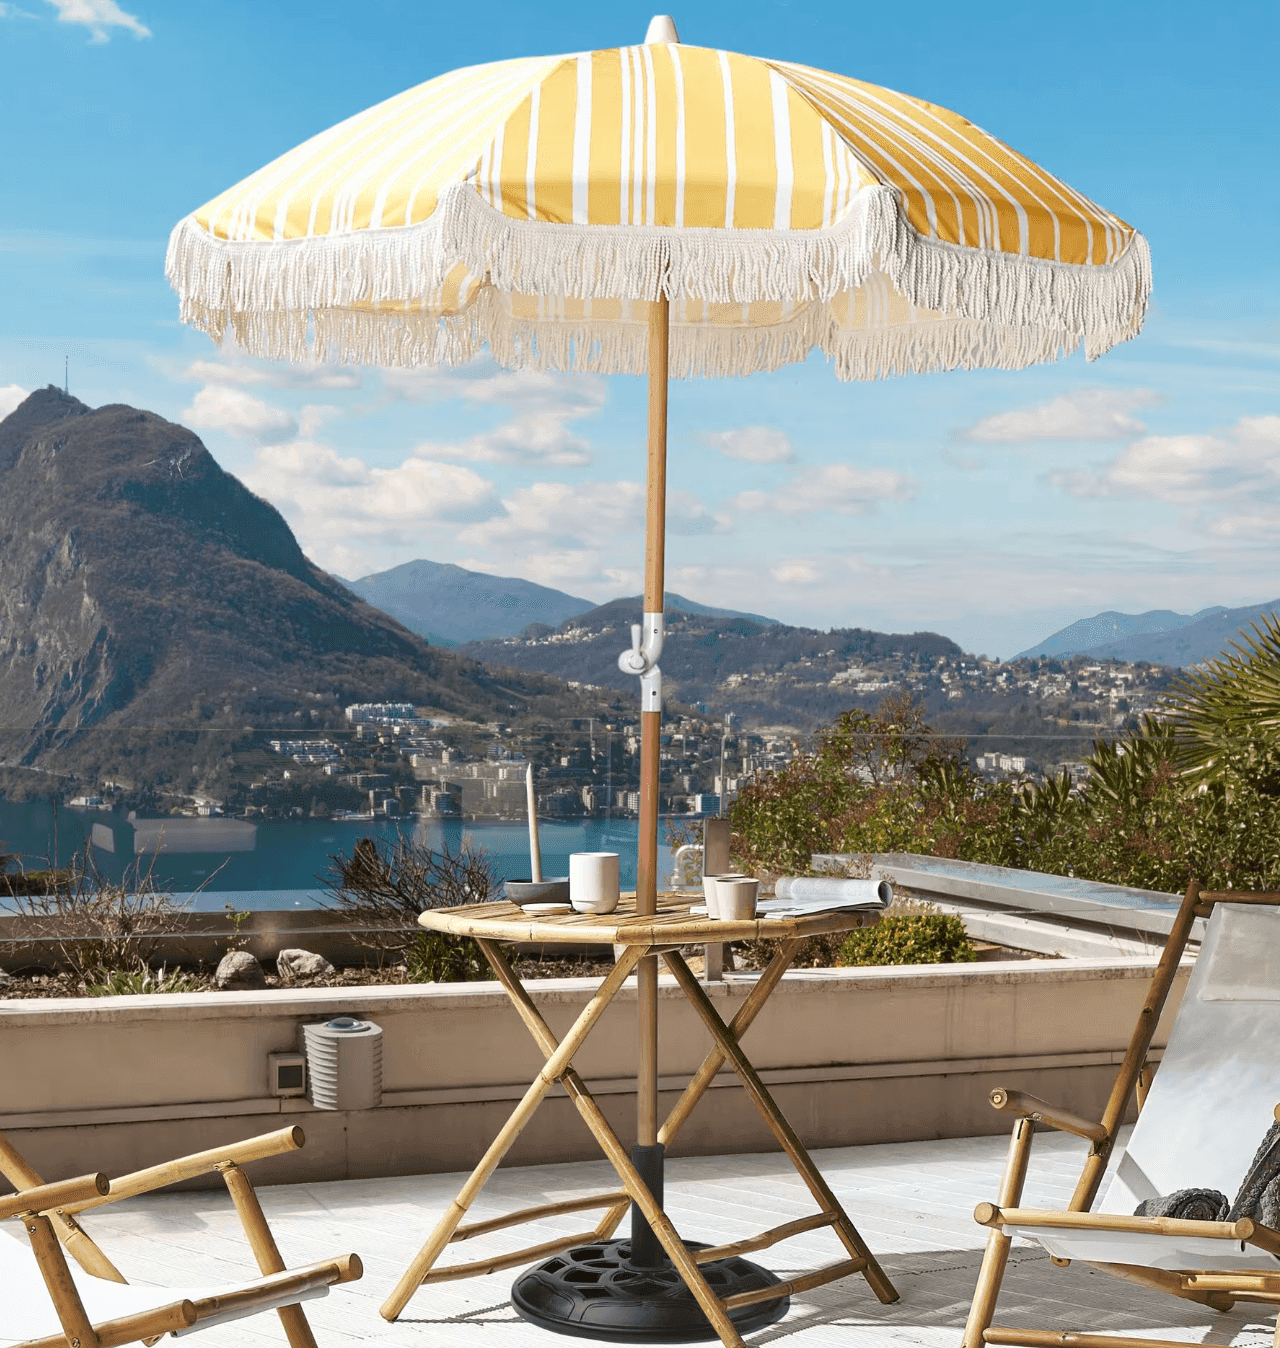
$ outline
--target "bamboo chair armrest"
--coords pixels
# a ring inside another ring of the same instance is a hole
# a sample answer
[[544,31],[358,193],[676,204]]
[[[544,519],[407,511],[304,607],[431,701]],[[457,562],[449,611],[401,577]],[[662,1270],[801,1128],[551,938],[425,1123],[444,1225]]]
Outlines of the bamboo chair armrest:
[[109,1194],[64,1205],[66,1212],[77,1212],[144,1193],[204,1174],[228,1165],[241,1166],[248,1163],[301,1148],[305,1142],[304,1130],[295,1126],[194,1154],[135,1172],[112,1180]]
[[1089,1231],[1109,1231],[1191,1238],[1225,1239],[1253,1245],[1270,1253],[1280,1255],[1280,1234],[1250,1218],[1243,1218],[1232,1221],[1205,1221],[1106,1213],[1090,1213],[1056,1210],[1005,1208],[989,1203],[979,1203],[973,1214],[977,1223],[989,1227],[1013,1227]]
[[105,1196],[110,1193],[110,1182],[105,1175],[98,1173],[26,1188],[0,1199],[0,1219],[6,1219],[22,1213],[64,1210],[72,1204]]
[[1100,1123],[1094,1123],[1045,1102],[1033,1096],[1014,1090],[996,1088],[990,1094],[990,1102],[993,1108],[1015,1114],[1079,1136],[1095,1144],[1099,1144],[1107,1140],[1107,1129]]

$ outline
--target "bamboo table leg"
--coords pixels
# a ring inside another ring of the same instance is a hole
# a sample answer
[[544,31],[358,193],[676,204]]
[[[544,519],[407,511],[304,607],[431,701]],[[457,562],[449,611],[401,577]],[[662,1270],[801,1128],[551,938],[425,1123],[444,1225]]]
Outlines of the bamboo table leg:
[[[729,1031],[738,1041],[754,1020],[793,960],[804,940],[785,941],[734,1017]],[[657,1139],[665,1145],[670,1145],[726,1061],[724,1053],[713,1046],[678,1102],[666,1119]]]
[[678,952],[668,951],[662,956],[727,1060],[741,1079],[757,1108],[821,1207],[835,1216],[833,1227],[851,1257],[865,1262],[861,1271],[880,1301],[887,1304],[899,1300],[898,1294],[812,1161],[796,1134],[784,1117],[739,1045]]
[[[554,1083],[566,1074],[573,1056],[643,954],[644,947],[629,947],[579,1016],[562,1044],[547,1031],[548,1044],[541,1044],[548,1060],[425,1244],[380,1310],[385,1319],[395,1321],[447,1244],[469,1208]],[[492,947],[515,987],[520,988],[496,947]],[[492,963],[489,942],[479,942]]]
[[[632,1163],[630,1157],[574,1068],[570,1066],[562,1073],[561,1083],[619,1176],[635,1205],[639,1208],[662,1247],[726,1348],[742,1348],[742,1340],[723,1304],[705,1280],[695,1260]],[[481,939],[478,943],[543,1053],[555,1052],[556,1039],[496,944]],[[648,947],[631,947],[623,958],[649,954]]]

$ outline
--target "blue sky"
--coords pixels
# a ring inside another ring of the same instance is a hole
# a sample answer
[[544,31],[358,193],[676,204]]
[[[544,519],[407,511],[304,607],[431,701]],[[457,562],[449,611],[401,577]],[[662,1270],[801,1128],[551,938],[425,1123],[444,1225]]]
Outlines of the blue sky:
[[[1268,228],[1279,213],[1276,164],[1278,14],[1275,3],[1079,3],[1068,12],[1044,7],[772,3],[686,3],[675,15],[683,40],[816,64],[952,106],[1139,227],[1151,242],[1157,290],[1145,333],[1090,366],[1079,357],[1022,373],[967,372],[841,385],[822,360],[745,380],[679,382],[672,388],[669,586],[690,596],[810,625],[941,631],[972,650],[1005,657],[1068,622],[1103,609],[1232,607],[1280,596],[1280,268]],[[317,562],[349,578],[420,556],[537,580],[597,601],[640,589],[644,389],[640,380],[508,375],[484,361],[459,372],[277,367],[245,360],[181,326],[162,269],[167,232],[184,214],[288,147],[363,107],[460,64],[640,41],[651,10],[638,6],[402,3],[392,0],[180,4],[174,0],[5,0],[0,5],[3,190],[0,194],[0,412],[71,365],[71,390],[92,405],[127,401],[196,427],[220,462],[280,508]],[[845,465],[877,470],[874,491],[852,483]]]

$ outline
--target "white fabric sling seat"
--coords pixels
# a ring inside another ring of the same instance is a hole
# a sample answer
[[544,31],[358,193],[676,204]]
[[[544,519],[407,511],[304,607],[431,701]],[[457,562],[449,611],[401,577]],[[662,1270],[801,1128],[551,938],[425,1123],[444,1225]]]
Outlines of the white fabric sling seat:
[[[999,1200],[979,1205],[974,1217],[991,1230],[962,1348],[981,1348],[982,1343],[1039,1346],[1053,1336],[1046,1330],[991,1325],[1011,1238],[1026,1237],[1059,1260],[1080,1260],[1128,1281],[1225,1310],[1238,1300],[1280,1301],[1280,1233],[1253,1219],[1206,1221],[1134,1215],[1138,1204],[1189,1189],[1209,1189],[1234,1200],[1270,1127],[1280,1116],[1280,894],[1206,893],[1194,881],[1184,899],[1102,1121],[1096,1124],[1013,1091],[993,1091],[992,1104],[1018,1114]],[[1059,1211],[1019,1208],[1035,1121],[1075,1133],[1093,1144],[1070,1208]],[[1208,915],[1206,933],[1158,1070],[1100,1204],[1089,1210],[1194,920]],[[1089,1342],[1106,1343],[1108,1336],[1088,1335]]]
[[[1280,911],[1265,907],[1217,904],[1159,1070],[1097,1213],[1130,1216],[1141,1201],[1191,1186],[1217,1189],[1234,1198],[1280,1103]],[[1053,1229],[1013,1226],[1005,1229],[1036,1240],[1054,1257],[1170,1269],[1213,1268],[1280,1272],[1280,1257],[1243,1242],[1155,1232]]]

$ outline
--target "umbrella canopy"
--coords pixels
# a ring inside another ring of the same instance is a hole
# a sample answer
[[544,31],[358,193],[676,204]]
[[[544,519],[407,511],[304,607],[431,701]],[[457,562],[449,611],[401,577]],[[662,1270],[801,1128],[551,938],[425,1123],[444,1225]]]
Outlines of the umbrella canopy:
[[647,301],[670,300],[670,375],[746,375],[826,352],[843,380],[972,366],[1020,367],[1083,347],[1091,359],[1140,330],[1151,283],[1147,243],[1133,228],[955,113],[907,95],[801,65],[677,43],[668,21],[639,46],[479,65],[440,76],[353,117],[288,152],[184,219],[173,232],[166,266],[188,322],[264,357],[388,364],[461,363],[486,348],[509,367],[643,374],[648,369]]

